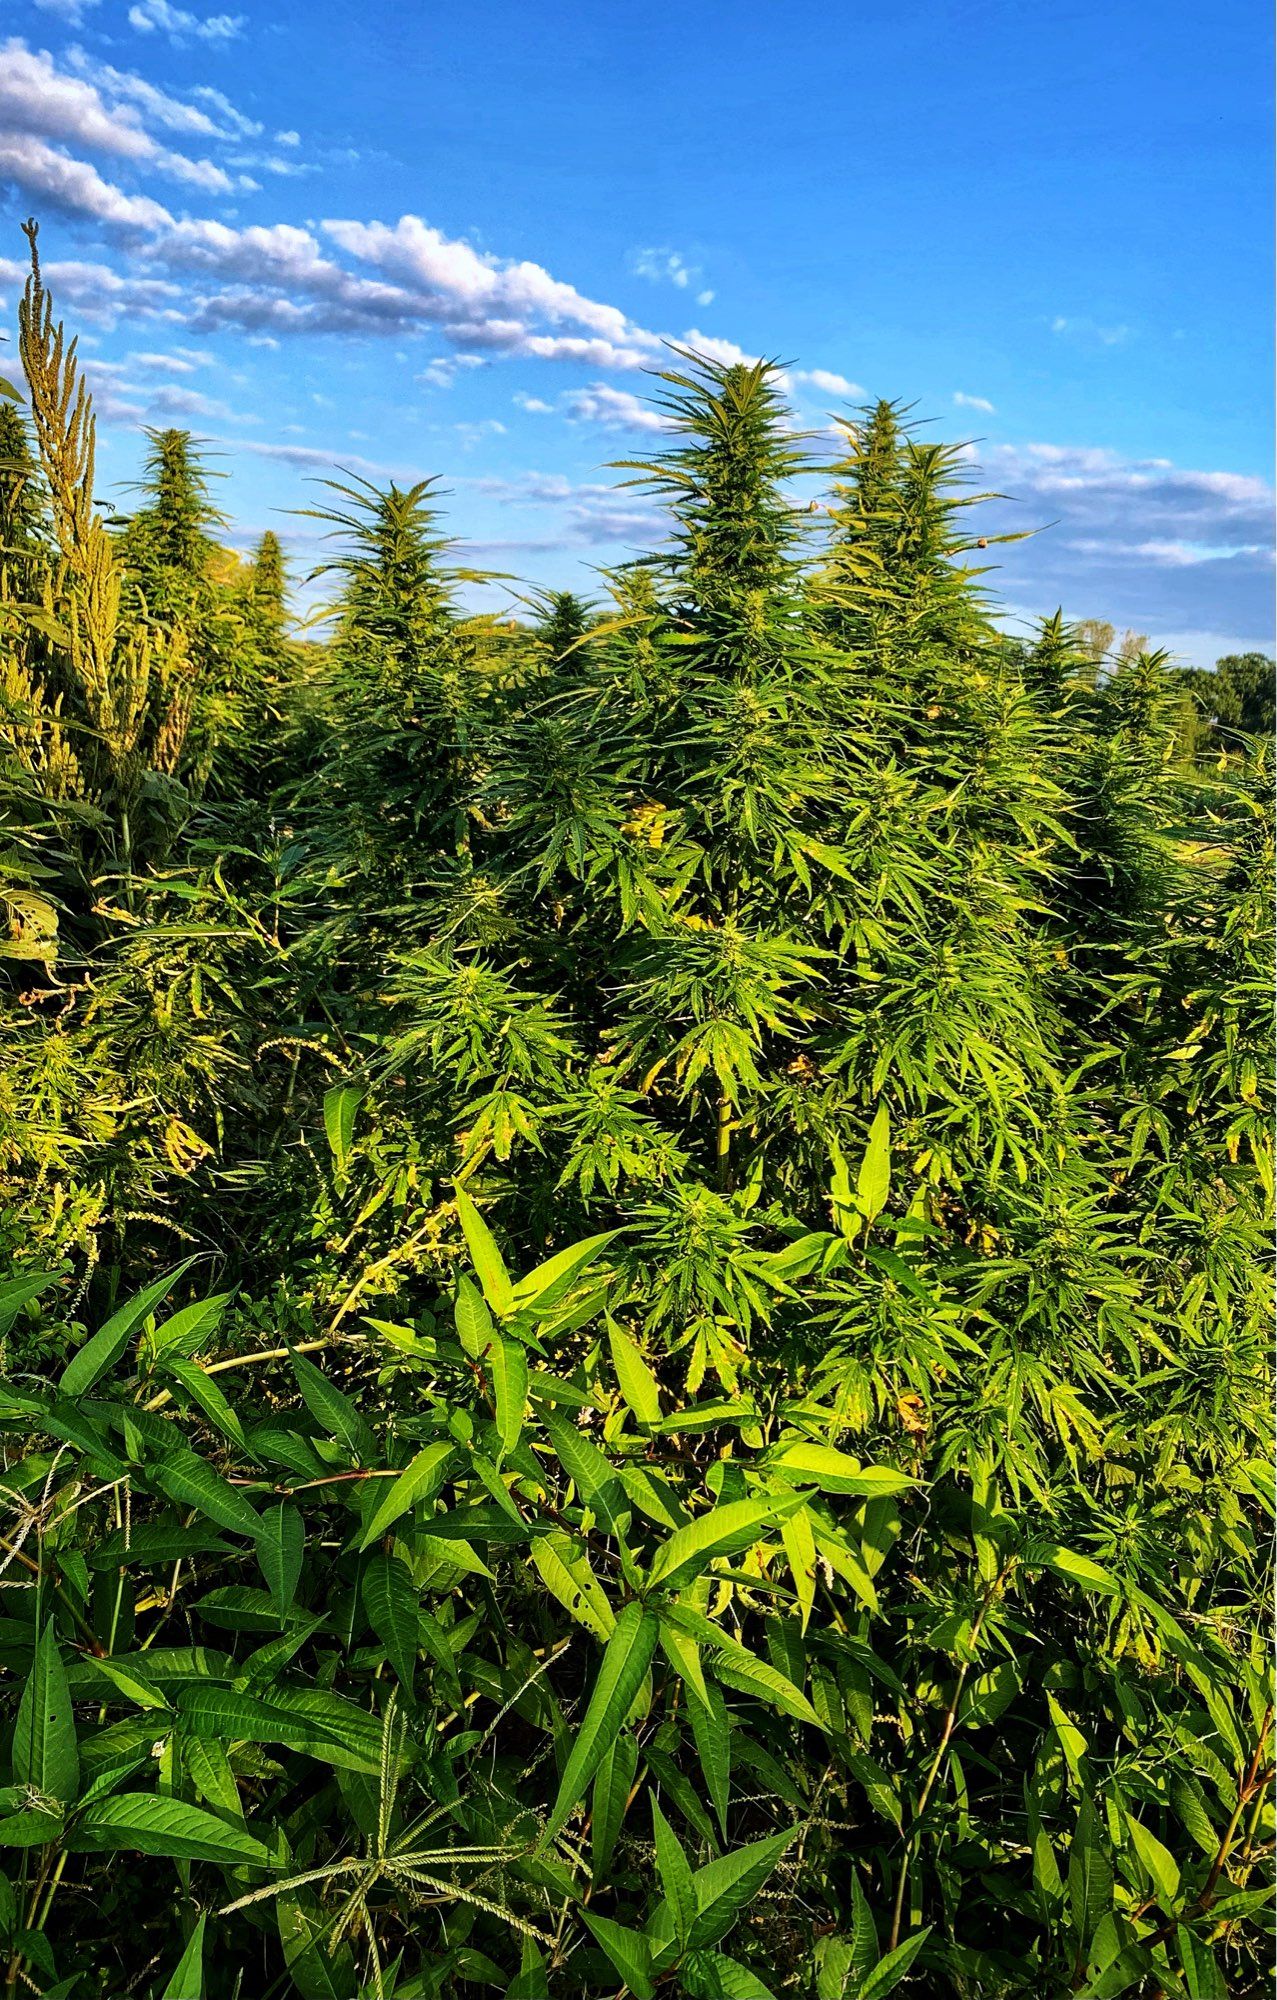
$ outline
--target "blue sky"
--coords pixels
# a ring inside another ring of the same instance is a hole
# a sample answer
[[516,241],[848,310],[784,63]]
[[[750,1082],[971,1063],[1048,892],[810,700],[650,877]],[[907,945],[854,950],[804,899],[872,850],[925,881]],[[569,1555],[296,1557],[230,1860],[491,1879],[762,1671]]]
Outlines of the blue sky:
[[847,404],[884,394],[912,402],[931,436],[974,441],[984,483],[1007,495],[989,523],[1044,531],[1003,551],[996,586],[1011,613],[1106,617],[1196,660],[1270,641],[1272,614],[1270,37],[1256,0],[1071,2],[759,0],[549,0],[396,0],[186,0],[6,0],[0,52],[0,285],[8,328],[24,265],[18,219],[34,211],[56,301],[78,328],[102,418],[104,491],[133,475],[141,424],[182,423],[205,439],[224,478],[218,496],[246,539],[273,524],[291,540],[299,570],[317,558],[313,529],[287,511],[317,503],[316,477],[340,464],[373,479],[441,476],[451,525],[473,561],[541,583],[589,589],[594,571],[660,535],[649,501],[617,487],[606,463],[659,446],[644,370],[662,364],[661,338],[785,360],[796,414],[819,434]]

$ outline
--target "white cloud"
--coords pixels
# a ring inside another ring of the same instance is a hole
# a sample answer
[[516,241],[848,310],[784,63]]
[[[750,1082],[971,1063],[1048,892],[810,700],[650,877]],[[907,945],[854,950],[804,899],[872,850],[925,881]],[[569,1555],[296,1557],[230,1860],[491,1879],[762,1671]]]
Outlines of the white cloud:
[[230,136],[208,113],[169,94],[134,72],[119,70],[110,65],[94,62],[82,48],[72,47],[64,56],[65,63],[81,77],[87,79],[106,99],[127,101],[136,105],[144,121],[171,131],[216,140]]
[[572,420],[599,423],[610,429],[627,429],[654,432],[666,430],[670,422],[660,411],[633,394],[602,383],[596,383],[587,388],[570,393],[561,400]]
[[300,145],[300,134],[294,130],[283,130],[275,133],[275,143],[281,145],[289,147],[296,147]]
[[538,397],[522,392],[516,392],[512,399],[515,404],[529,414],[553,414],[553,405]]
[[727,365],[742,364],[748,366],[755,366],[761,357],[750,354],[735,343],[727,339],[708,335],[694,327],[682,336],[680,344],[698,354]]
[[1124,344],[1131,336],[1132,329],[1124,324],[1103,325],[1088,317],[1073,317],[1058,315],[1051,321],[1051,332],[1085,342],[1092,342],[1108,347]]
[[99,4],[99,0],[35,0],[35,5],[39,11],[50,13],[63,21],[68,25],[77,28],[83,25],[88,11]]
[[223,14],[201,17],[170,4],[170,0],[139,0],[129,8],[128,21],[134,29],[144,33],[161,32],[175,42],[195,39],[212,43],[223,42],[236,38],[242,30],[245,17]]
[[834,370],[817,369],[787,371],[784,379],[788,386],[809,387],[824,395],[855,399],[863,398],[865,394],[864,388]]
[[1274,493],[1264,480],[1248,474],[1182,467],[1162,458],[1131,459],[1103,449],[1038,442],[1022,446],[998,446],[983,452],[984,470],[1012,500],[995,502],[986,510],[994,528],[1043,530],[999,555],[1004,586],[1019,603],[1062,604],[1070,616],[1096,615],[1145,632],[1224,631],[1262,633],[1272,625],[1271,555]]
[[991,401],[978,396],[973,396],[961,391],[956,391],[953,395],[953,401],[956,406],[969,409],[987,414],[995,414],[995,407]]
[[[108,69],[100,79],[117,101],[108,103],[96,80],[60,71],[46,52],[30,50],[20,38],[12,38],[0,47],[0,138],[8,144],[22,137],[59,146],[73,144],[144,166],[209,193],[229,193],[235,184],[223,168],[207,160],[197,160],[163,147],[145,127],[139,105],[170,126],[185,111],[187,131],[215,131],[206,119],[142,81]],[[11,176],[25,185],[20,171]]]
[[201,101],[210,104],[229,128],[244,138],[259,137],[264,129],[262,125],[241,113],[221,91],[211,86],[203,85],[194,88],[190,94]]
[[188,375],[201,368],[213,365],[214,356],[206,351],[178,347],[170,352],[139,352],[128,356],[124,366],[136,369],[140,368],[152,372]]
[[[162,280],[125,277],[103,264],[56,260],[43,265],[46,281],[60,306],[71,306],[77,318],[109,328],[114,326],[125,312],[132,318],[180,318],[171,302],[181,296],[179,287]],[[13,259],[0,259],[0,284],[11,285],[16,292],[25,283],[28,265]]]
[[0,136],[0,180],[8,181],[48,204],[127,231],[154,230],[173,225],[173,217],[161,204],[146,196],[132,196],[106,180],[90,164],[74,159],[42,141],[21,135]]

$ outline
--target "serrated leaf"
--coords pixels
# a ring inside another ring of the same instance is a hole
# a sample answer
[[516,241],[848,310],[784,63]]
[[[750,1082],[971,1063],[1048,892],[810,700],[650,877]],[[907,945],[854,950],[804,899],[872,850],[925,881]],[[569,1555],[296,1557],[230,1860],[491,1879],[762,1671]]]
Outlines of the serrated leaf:
[[857,1175],[856,1205],[867,1222],[872,1222],[886,1205],[890,1194],[890,1161],[891,1157],[889,1113],[886,1103],[881,1103],[871,1124],[866,1146]]
[[591,1819],[591,1873],[596,1884],[603,1880],[610,1862],[635,1778],[638,1762],[638,1747],[633,1735],[623,1734],[606,1750],[599,1764],[593,1783]]
[[164,1320],[148,1338],[149,1351],[157,1357],[176,1351],[187,1357],[194,1355],[218,1327],[233,1293],[227,1292],[188,1304]]
[[815,1598],[816,1584],[816,1544],[807,1510],[804,1505],[781,1521],[781,1535],[799,1603],[802,1632],[806,1632]]
[[337,1085],[326,1092],[323,1101],[323,1116],[325,1131],[334,1165],[339,1173],[344,1172],[350,1155],[356,1113],[365,1093],[356,1086],[347,1083]]

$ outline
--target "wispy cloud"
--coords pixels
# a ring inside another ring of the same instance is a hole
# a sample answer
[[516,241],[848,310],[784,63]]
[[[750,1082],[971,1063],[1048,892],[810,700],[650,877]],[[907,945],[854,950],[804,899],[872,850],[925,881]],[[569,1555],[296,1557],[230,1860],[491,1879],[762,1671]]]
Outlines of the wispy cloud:
[[1057,315],[1050,323],[1051,332],[1080,342],[1112,347],[1123,344],[1132,336],[1132,329],[1126,324],[1102,324],[1089,317]]
[[982,397],[971,395],[961,391],[954,391],[952,399],[955,406],[972,410],[990,415],[995,413],[995,407],[992,402]]
[[648,247],[631,252],[630,267],[635,274],[653,283],[667,283],[680,290],[694,292],[698,305],[706,306],[713,302],[716,293],[701,286],[702,272],[700,266],[688,262],[682,253],[670,248]]
[[170,0],[139,0],[129,8],[128,22],[136,30],[147,34],[160,33],[177,43],[194,40],[210,43],[223,43],[238,37],[244,26],[244,16],[223,14],[201,17],[170,4]]
[[630,392],[602,383],[596,383],[586,388],[571,392],[561,399],[562,406],[572,420],[602,424],[605,428],[659,432],[668,429],[669,420],[661,411]]

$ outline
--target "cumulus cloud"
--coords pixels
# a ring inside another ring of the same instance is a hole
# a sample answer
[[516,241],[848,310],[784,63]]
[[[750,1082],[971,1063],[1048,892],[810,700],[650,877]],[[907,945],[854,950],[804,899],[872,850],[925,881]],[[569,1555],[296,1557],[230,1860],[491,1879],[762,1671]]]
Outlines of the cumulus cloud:
[[222,14],[200,17],[171,4],[169,0],[138,0],[128,11],[128,22],[135,30],[148,34],[160,32],[176,43],[194,39],[210,43],[222,43],[235,38],[241,33],[245,17]]
[[[108,68],[99,80],[60,71],[46,52],[30,50],[20,38],[12,38],[0,47],[0,137],[13,149],[22,139],[34,141],[32,175],[42,171],[39,156],[55,147],[68,169],[81,165],[61,149],[73,144],[145,167],[209,193],[228,193],[237,185],[222,167],[163,147],[145,127],[143,110],[158,122],[206,137],[216,132],[209,119],[139,79]],[[18,163],[11,176],[26,186]]]
[[595,383],[587,388],[570,393],[561,400],[571,419],[601,424],[609,429],[626,429],[650,432],[665,431],[669,426],[669,420],[664,414],[632,393],[601,383]]
[[953,394],[953,403],[958,407],[965,408],[987,414],[995,414],[995,406],[987,399],[956,390]]
[[102,177],[91,164],[75,159],[45,142],[19,134],[11,136],[0,134],[0,182],[10,183],[46,205],[126,231],[154,230],[173,225],[173,217],[161,204],[147,196],[131,195]]
[[799,388],[811,388],[822,394],[841,398],[860,399],[866,394],[863,387],[837,372],[819,368],[787,371],[784,379],[789,386]]
[[1132,459],[1098,448],[1034,444],[993,448],[983,454],[985,468],[1014,502],[994,502],[987,511],[996,529],[1042,528],[1042,532],[1000,554],[1003,587],[1020,603],[1063,607],[1072,616],[1096,615],[1152,634],[1204,630],[1262,634],[1271,630],[1274,493],[1263,479],[1233,472],[1181,467],[1165,459]]

